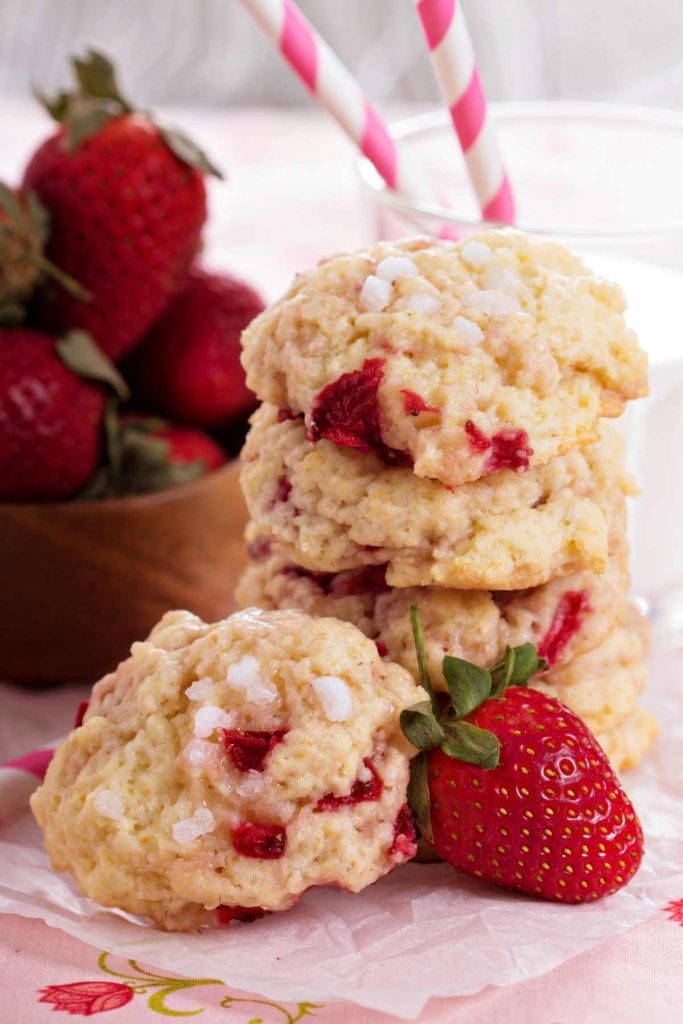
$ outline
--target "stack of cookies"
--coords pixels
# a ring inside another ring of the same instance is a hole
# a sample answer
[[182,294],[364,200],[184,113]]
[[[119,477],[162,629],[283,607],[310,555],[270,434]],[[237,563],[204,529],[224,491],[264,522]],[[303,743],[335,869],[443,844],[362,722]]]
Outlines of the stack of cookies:
[[268,609],[293,608],[354,623],[375,641],[381,654],[417,673],[409,610],[414,602],[420,609],[433,681],[441,680],[440,662],[446,652],[488,667],[510,645],[533,641],[548,665],[531,684],[560,698],[585,719],[619,769],[637,764],[653,740],[657,723],[637,702],[645,682],[646,622],[629,601],[626,499],[635,488],[624,466],[620,434],[609,420],[622,414],[627,402],[647,393],[646,358],[623,318],[624,300],[620,288],[595,278],[582,262],[560,245],[511,230],[485,232],[454,244],[417,239],[379,244],[367,251],[334,257],[296,280],[288,293],[256,319],[242,337],[248,382],[264,403],[255,415],[243,454],[242,485],[251,519],[246,538],[251,559],[238,588],[238,602]]

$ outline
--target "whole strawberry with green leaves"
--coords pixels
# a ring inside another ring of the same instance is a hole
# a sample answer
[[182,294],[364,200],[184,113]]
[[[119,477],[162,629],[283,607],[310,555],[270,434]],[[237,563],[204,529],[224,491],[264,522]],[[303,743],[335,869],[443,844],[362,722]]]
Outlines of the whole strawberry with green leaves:
[[147,114],[136,112],[119,90],[111,62],[93,50],[85,58],[72,61],[78,87],[44,104],[61,127],[36,150],[24,174],[24,187],[35,193],[50,215],[51,227],[46,256],[62,271],[74,277],[89,293],[87,299],[66,290],[53,280],[42,291],[36,310],[42,324],[55,334],[70,328],[85,328],[109,358],[118,359],[142,337],[178,289],[198,249],[206,212],[205,172],[216,173],[203,154],[181,134],[160,129]]
[[418,611],[414,605],[411,611],[422,682],[431,699],[402,713],[401,724],[407,738],[422,751],[413,762],[408,797],[423,835],[440,857],[463,872],[496,884],[552,900],[578,903],[614,893],[633,877],[643,858],[643,834],[636,813],[600,746],[583,722],[558,700],[526,687],[528,679],[543,666],[532,643],[508,650],[489,672],[458,658],[445,656],[442,669],[451,699],[435,693],[428,675]]

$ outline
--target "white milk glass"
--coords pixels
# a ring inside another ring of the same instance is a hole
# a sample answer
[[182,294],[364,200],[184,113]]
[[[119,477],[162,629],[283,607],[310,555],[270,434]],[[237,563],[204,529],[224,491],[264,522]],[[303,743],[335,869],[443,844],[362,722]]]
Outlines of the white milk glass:
[[[632,506],[630,526],[634,591],[648,606],[660,644],[683,646],[683,115],[655,109],[598,104],[551,102],[507,104],[492,107],[505,163],[515,191],[518,226],[527,231],[556,238],[580,254],[597,273],[621,284],[628,298],[628,319],[651,357],[651,396],[632,405],[622,420],[630,464],[644,492]],[[429,112],[394,124],[392,131],[410,159],[413,179],[420,182],[420,195],[406,200],[391,194],[367,160],[358,165],[372,237],[386,239],[419,233],[456,238],[482,227],[463,161],[446,112]]]

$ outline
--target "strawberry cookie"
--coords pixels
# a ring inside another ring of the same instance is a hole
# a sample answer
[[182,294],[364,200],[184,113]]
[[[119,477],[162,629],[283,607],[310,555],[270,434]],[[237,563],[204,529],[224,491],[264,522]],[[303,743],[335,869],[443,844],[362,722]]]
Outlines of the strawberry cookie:
[[295,280],[289,292],[254,321],[243,335],[243,360],[249,386],[284,415],[302,416],[310,442],[326,440],[344,449],[372,453],[387,464],[408,466],[416,475],[455,485],[485,477],[503,468],[522,474],[576,448],[597,440],[599,417],[620,415],[627,401],[647,393],[646,357],[624,319],[625,300],[620,288],[596,278],[580,260],[558,244],[508,229],[488,231],[455,243],[437,243],[423,239],[380,243],[366,251],[333,257]]
[[653,714],[646,709],[638,705],[619,726],[596,737],[616,771],[625,771],[636,767],[649,751],[659,732],[659,723]]
[[605,571],[609,551],[623,534],[626,494],[633,493],[633,484],[623,468],[621,439],[615,430],[602,425],[599,441],[520,474],[509,468],[456,488],[416,477],[409,468],[389,466],[373,453],[348,451],[328,441],[311,443],[302,419],[283,418],[274,406],[265,405],[255,414],[242,456],[241,484],[250,514],[262,536],[279,541],[292,561],[312,571],[336,572],[368,565],[386,565],[386,583],[399,587],[437,585],[466,589],[518,590],[586,569],[596,573]]
[[357,892],[415,854],[415,834],[406,801],[410,756],[416,751],[398,729],[400,712],[425,696],[405,669],[382,661],[374,644],[351,625],[331,619],[314,619],[295,611],[266,613],[251,609],[210,626],[188,612],[167,613],[145,642],[134,644],[130,658],[97,684],[83,722],[57,750],[44,783],[30,801],[55,869],[71,871],[84,892],[98,903],[148,917],[165,929],[182,929],[247,920],[289,908],[308,887],[333,885]]
[[647,672],[645,663],[650,643],[649,621],[632,605],[628,605],[619,623],[608,635],[600,646],[552,670],[532,685],[570,706],[588,725],[594,733],[598,735],[618,729],[635,710],[639,696],[646,684]]
[[[236,599],[242,607],[256,606],[266,609],[296,608],[316,616],[332,616],[354,624],[375,641],[380,653],[418,675],[409,607],[415,602],[421,612],[428,665],[436,677],[445,653],[453,654],[484,667],[494,662],[507,647],[532,641],[551,668],[597,647],[610,632],[624,609],[629,582],[628,554],[624,544],[609,558],[605,573],[597,575],[586,571],[554,580],[530,590],[502,592],[460,590],[436,587],[390,588],[386,583],[384,566],[372,566],[334,574],[309,571],[289,561],[279,545],[251,537],[252,558],[236,589]],[[255,530],[251,523],[246,536]]]

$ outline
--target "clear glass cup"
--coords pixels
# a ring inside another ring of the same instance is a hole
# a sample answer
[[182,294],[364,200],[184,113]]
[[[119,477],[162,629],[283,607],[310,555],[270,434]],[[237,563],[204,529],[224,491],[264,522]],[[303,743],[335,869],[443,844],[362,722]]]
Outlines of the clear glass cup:
[[[517,226],[528,232],[553,237],[580,254],[598,274],[621,283],[628,300],[628,317],[651,358],[651,397],[633,404],[623,419],[629,461],[644,491],[630,512],[634,587],[647,603],[662,641],[683,645],[683,466],[676,455],[683,447],[683,115],[657,109],[585,103],[547,102],[493,105],[491,111],[517,203]],[[437,110],[398,122],[391,127],[421,185],[419,196],[407,198],[391,193],[368,161],[359,160],[358,168],[370,235],[378,240],[420,233],[457,238],[483,227],[447,112]]]

